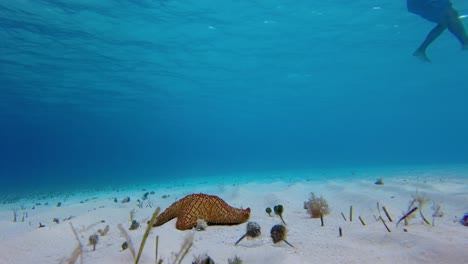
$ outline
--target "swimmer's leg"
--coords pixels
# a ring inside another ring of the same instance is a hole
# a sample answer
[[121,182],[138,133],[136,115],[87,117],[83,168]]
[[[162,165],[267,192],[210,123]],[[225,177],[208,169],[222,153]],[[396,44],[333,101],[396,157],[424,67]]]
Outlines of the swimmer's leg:
[[430,62],[429,58],[426,54],[426,50],[431,43],[441,35],[443,31],[448,27],[445,23],[440,23],[431,30],[428,34],[423,42],[413,54],[413,55],[426,62]]
[[468,49],[468,38],[463,24],[460,18],[459,17],[458,13],[455,9],[451,8],[448,12],[447,17],[447,23],[449,31],[458,39],[461,44],[463,49]]

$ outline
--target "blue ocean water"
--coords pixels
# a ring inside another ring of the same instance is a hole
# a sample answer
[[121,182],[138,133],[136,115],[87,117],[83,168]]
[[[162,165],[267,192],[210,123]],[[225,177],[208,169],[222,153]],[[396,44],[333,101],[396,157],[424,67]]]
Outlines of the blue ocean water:
[[[406,11],[406,2],[389,0],[355,1],[257,1],[87,0],[5,0],[0,3],[0,174],[2,191],[42,190],[146,182],[163,182],[168,179],[227,173],[233,175],[237,173],[321,168],[464,163],[468,162],[468,92],[466,81],[468,66],[468,52],[461,52],[459,42],[447,31],[427,51],[433,63],[422,63],[411,55],[434,24]],[[468,2],[453,0],[460,14],[468,13]]]

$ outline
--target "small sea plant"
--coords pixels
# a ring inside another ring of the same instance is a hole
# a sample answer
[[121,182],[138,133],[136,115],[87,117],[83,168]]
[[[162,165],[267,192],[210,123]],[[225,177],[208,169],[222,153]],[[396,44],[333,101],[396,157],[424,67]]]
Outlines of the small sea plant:
[[270,232],[271,234],[272,239],[275,244],[280,242],[283,241],[287,244],[292,247],[294,247],[293,245],[289,243],[286,239],[287,230],[285,226],[281,225],[276,225],[274,226],[273,226]]
[[444,216],[444,212],[442,211],[441,206],[439,203],[433,202],[433,204],[431,208],[434,212],[432,215],[432,226],[435,226],[435,219],[436,217],[440,217],[440,218]]
[[195,256],[193,262],[192,260],[192,264],[215,264],[215,263],[211,257],[210,257],[206,254],[201,254],[203,255]]
[[126,250],[128,247],[128,242],[126,241],[124,242],[123,242],[121,246],[122,250]]
[[157,217],[161,208],[157,207],[148,223],[148,225],[146,229],[142,239],[140,243],[140,247],[139,248],[138,253],[135,253],[135,248],[132,242],[130,237],[121,224],[118,224],[118,228],[123,236],[124,236],[126,241],[122,244],[122,250],[126,250],[128,248],[132,255],[135,261],[136,262],[133,263],[138,264],[143,250],[147,239],[151,230],[152,226],[156,220]]
[[274,206],[274,210],[273,208],[275,214],[279,216],[283,223],[283,224],[287,225],[286,224],[284,220],[282,215],[284,211],[284,209],[283,205],[278,205]]
[[237,245],[240,241],[246,237],[250,237],[253,238],[257,237],[261,235],[261,228],[259,224],[255,222],[248,222],[246,229],[246,233],[240,238],[236,241],[235,245]]
[[[399,223],[404,220],[405,221],[405,225],[408,225],[408,219],[412,216],[414,212],[418,210],[418,207],[415,207],[413,208],[407,212],[404,216],[402,216],[396,224],[397,228],[399,224]],[[380,215],[379,220],[383,218]]]
[[137,222],[139,221],[133,220],[129,229],[130,230],[135,230],[139,228],[140,226],[141,225]]
[[420,215],[426,224],[430,225],[430,223],[426,217],[424,215],[422,210],[424,206],[429,200],[424,196],[418,193],[417,192],[414,196],[413,194],[413,199],[410,204],[409,208],[411,208],[415,205],[418,207]]
[[229,258],[228,260],[228,264],[242,264],[243,262],[241,258],[237,256],[233,257],[235,258]]
[[24,222],[25,218],[29,217],[28,216],[28,213],[27,212],[23,212],[22,218],[21,222]]
[[135,209],[133,209],[129,212],[130,222],[133,222],[135,214],[136,213]]
[[385,221],[382,216],[379,216],[379,219],[383,224],[388,232],[391,232],[390,228],[388,227]]
[[382,207],[382,208],[387,218],[390,222],[393,222],[393,220],[385,206]]
[[330,212],[329,206],[327,201],[322,196],[318,197],[312,192],[310,197],[308,201],[304,203],[304,206],[307,211],[311,217],[312,218],[320,218],[321,215],[324,216],[329,214]]
[[194,234],[192,233],[191,233],[186,236],[182,245],[179,251],[176,255],[176,257],[173,263],[177,263],[180,264],[185,257],[188,253],[193,245],[194,238]]
[[75,216],[70,215],[70,216],[63,218],[62,217],[62,221],[68,221],[74,218]]
[[136,256],[135,263],[136,264],[138,264],[139,261],[144,247],[146,242],[147,238],[148,237],[152,227],[155,222],[161,208],[157,207],[154,212],[150,220],[150,222],[146,229],[142,239],[140,243],[140,247]]
[[377,179],[374,183],[376,185],[384,185],[383,179],[381,178]]
[[105,225],[107,226],[102,230],[103,229],[98,229],[98,231],[96,231],[100,234],[98,235],[105,236],[107,234],[110,228],[109,225]]
[[13,222],[17,222],[17,209],[12,209],[13,215]]
[[265,210],[265,211],[271,218],[271,215],[272,209],[269,207],[268,206]]
[[93,246],[93,251],[95,251],[96,246],[98,242],[99,238],[97,234],[93,234],[92,236],[91,234],[88,240],[89,240],[89,245]]
[[122,243],[122,248],[124,251],[127,247],[128,248],[133,258],[135,259],[136,257],[134,246],[130,237],[121,224],[118,224],[118,228],[123,236],[124,236],[127,243],[126,242],[126,247],[124,250],[124,246]]
[[72,264],[74,264],[79,257],[81,257],[81,263],[82,261],[82,252],[83,246],[80,241],[78,236],[77,232],[71,222],[69,223],[76,240],[77,240],[78,244],[77,246],[71,255],[65,263]]

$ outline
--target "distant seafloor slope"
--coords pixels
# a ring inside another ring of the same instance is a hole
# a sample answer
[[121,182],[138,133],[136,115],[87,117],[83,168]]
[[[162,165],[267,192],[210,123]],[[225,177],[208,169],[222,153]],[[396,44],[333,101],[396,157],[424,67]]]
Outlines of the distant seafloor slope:
[[[90,186],[119,182],[126,183],[164,180],[169,178],[226,173],[304,169],[323,167],[466,163],[468,159],[468,118],[466,79],[468,52],[462,52],[453,37],[447,31],[429,48],[432,64],[424,64],[410,55],[433,25],[407,12],[404,1],[329,1],[313,3],[309,1],[242,1],[238,2],[200,1],[97,1],[7,0],[0,3],[0,173],[2,189],[12,191],[63,186]],[[468,10],[468,4],[459,0],[454,2],[462,14]]]

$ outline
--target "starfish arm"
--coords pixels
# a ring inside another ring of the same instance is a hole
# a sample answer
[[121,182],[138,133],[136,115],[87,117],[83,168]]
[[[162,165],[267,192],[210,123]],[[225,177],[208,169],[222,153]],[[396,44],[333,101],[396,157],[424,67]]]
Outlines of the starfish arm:
[[191,229],[196,226],[198,218],[199,219],[203,219],[198,217],[197,212],[198,211],[191,209],[193,208],[186,208],[186,209],[182,211],[178,217],[176,224],[176,228],[179,230],[186,230]]
[[178,217],[180,211],[183,206],[183,200],[181,200],[174,203],[170,206],[162,213],[158,216],[154,224],[153,223],[153,227],[160,226],[173,219],[177,217]]
[[210,218],[206,221],[210,224],[216,225],[231,224],[239,224],[245,222],[249,219],[250,213],[250,208],[245,209],[240,209],[234,208],[228,205],[225,207],[217,207],[219,206],[214,207],[214,213],[210,215]]

